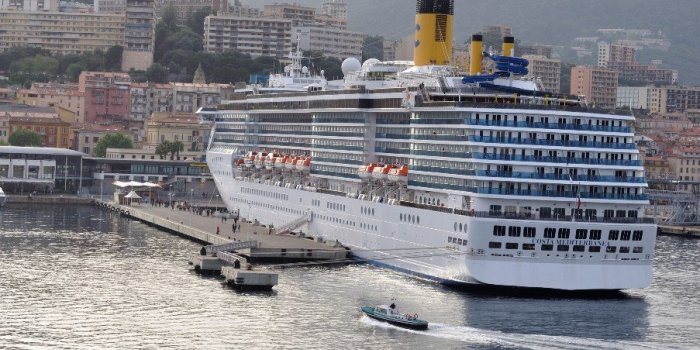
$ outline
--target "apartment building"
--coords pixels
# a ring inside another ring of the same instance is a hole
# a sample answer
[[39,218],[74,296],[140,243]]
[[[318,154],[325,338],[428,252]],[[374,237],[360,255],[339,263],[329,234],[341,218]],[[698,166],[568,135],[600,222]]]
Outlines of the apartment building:
[[58,11],[59,5],[59,0],[0,0],[0,10],[28,11]]
[[285,19],[238,17],[227,15],[219,15],[215,16],[207,16],[204,23],[204,49],[208,52],[221,52],[229,50],[235,50],[254,57],[265,56],[275,57],[280,59],[286,57],[292,49],[291,21]]
[[77,54],[99,50],[106,51],[109,47],[117,45],[124,45],[125,26],[123,14],[85,13],[39,12],[30,12],[7,10],[0,10],[0,52],[12,47],[39,47],[50,51],[55,54]]
[[154,0],[126,0],[125,15],[125,25],[124,48],[122,59],[122,71],[129,71],[130,69],[143,70],[148,69],[153,62],[153,56],[155,41],[155,4]]
[[289,20],[291,21],[293,27],[308,26],[314,23],[316,15],[316,9],[312,7],[301,6],[301,5],[295,3],[293,4],[285,3],[277,4],[265,5],[261,16],[269,18]]
[[125,73],[103,72],[91,72],[83,71],[79,78],[79,92],[85,96],[85,108],[84,117],[85,123],[92,124],[99,123],[108,123],[127,120],[131,110],[130,85],[131,81],[129,75]]
[[688,110],[700,109],[700,87],[664,86],[666,87],[650,87],[648,90],[648,108],[651,113],[665,114],[677,112],[684,112]]
[[561,89],[561,61],[557,59],[548,58],[544,56],[526,55],[522,57],[529,60],[529,65],[528,67],[529,71],[526,78],[540,82],[542,87],[546,92],[559,93]]
[[53,108],[45,107],[38,107],[23,105],[5,105],[0,108],[0,115],[3,119],[0,123],[5,122],[8,136],[21,129],[27,129],[36,132],[42,139],[42,146],[45,147],[71,148],[72,144],[71,131],[71,124],[60,119],[59,115],[55,112]]
[[598,67],[578,66],[572,68],[571,75],[571,83],[570,88],[571,94],[582,96],[588,104],[592,105],[599,108],[615,108],[616,104],[618,80],[618,72],[604,68]]
[[200,123],[198,117],[193,113],[182,113],[156,112],[149,117],[145,124],[146,140],[143,148],[153,148],[165,141],[174,142],[179,141],[185,144],[185,150],[190,151],[203,151],[207,138],[205,137],[209,131],[209,127]]
[[298,39],[301,50],[308,51],[317,51],[322,52],[324,56],[336,58],[341,61],[349,57],[362,58],[362,52],[365,33],[354,32],[330,27],[317,27],[296,27],[292,29],[293,36]]
[[33,83],[29,89],[20,89],[17,93],[16,99],[18,103],[40,107],[60,107],[71,112],[75,115],[75,121],[78,125],[84,123],[85,111],[85,101],[84,94],[79,91],[78,85],[74,84],[42,83]]

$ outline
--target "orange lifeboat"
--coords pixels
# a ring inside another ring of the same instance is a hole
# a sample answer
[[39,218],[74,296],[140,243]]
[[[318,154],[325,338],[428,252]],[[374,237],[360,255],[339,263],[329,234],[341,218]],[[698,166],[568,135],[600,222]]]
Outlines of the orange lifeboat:
[[404,166],[394,168],[390,170],[388,174],[388,178],[390,181],[406,183],[408,180],[408,175],[409,169],[408,165],[402,165]]
[[303,158],[299,158],[296,162],[296,170],[304,172],[309,172],[310,170],[311,161],[311,157],[305,157]]
[[285,164],[285,168],[288,170],[292,170],[295,168],[296,162],[297,161],[299,157],[291,156],[286,160]]
[[264,166],[266,170],[272,170],[275,166],[275,164],[279,156],[278,154],[270,153],[265,157],[264,162]]
[[276,169],[281,169],[285,167],[285,164],[289,157],[287,156],[279,156],[281,157],[277,157],[275,162],[274,165]]
[[397,166],[392,164],[381,167],[375,167],[372,173],[372,178],[375,179],[380,180],[384,180],[388,179],[388,174],[391,169],[397,168]]
[[383,166],[377,163],[371,163],[367,165],[363,165],[359,167],[358,172],[359,177],[363,179],[370,178],[374,169],[379,166]]

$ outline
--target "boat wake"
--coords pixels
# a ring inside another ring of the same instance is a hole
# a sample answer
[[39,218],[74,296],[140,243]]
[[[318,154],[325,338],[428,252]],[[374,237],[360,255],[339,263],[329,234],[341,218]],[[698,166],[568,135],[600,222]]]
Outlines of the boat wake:
[[419,331],[402,328],[383,322],[375,320],[363,315],[361,321],[365,326],[378,327],[450,340],[468,343],[472,345],[480,345],[490,347],[508,347],[534,349],[570,349],[574,350],[583,349],[628,349],[632,348],[643,349],[665,349],[662,345],[629,341],[609,340],[563,336],[540,335],[536,334],[508,333],[480,329],[464,326],[456,326],[431,322],[427,331]]

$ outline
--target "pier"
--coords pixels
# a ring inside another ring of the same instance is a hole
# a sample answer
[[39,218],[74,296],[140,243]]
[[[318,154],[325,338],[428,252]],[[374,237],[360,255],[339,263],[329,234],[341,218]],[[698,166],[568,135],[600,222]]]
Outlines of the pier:
[[252,262],[284,263],[288,262],[337,260],[342,261],[348,257],[349,251],[337,241],[320,241],[291,232],[310,220],[309,214],[277,229],[268,226],[256,221],[252,222],[242,218],[237,222],[222,213],[209,212],[209,215],[202,215],[195,212],[164,206],[153,206],[146,204],[132,206],[122,205],[94,199],[93,204],[104,209],[116,212],[123,216],[136,220],[199,243],[203,245],[202,249],[192,255],[189,262],[198,272],[210,274],[221,274],[228,284],[237,288],[254,289],[268,289],[277,284],[278,278],[275,272],[252,270]]
[[682,237],[695,238],[700,239],[700,226],[681,226],[667,225],[660,224],[658,227],[658,231],[660,235],[666,235]]

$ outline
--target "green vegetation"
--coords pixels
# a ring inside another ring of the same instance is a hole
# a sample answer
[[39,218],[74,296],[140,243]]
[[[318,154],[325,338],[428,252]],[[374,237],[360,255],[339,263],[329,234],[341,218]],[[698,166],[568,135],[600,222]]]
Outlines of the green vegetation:
[[52,55],[49,51],[31,47],[14,47],[0,53],[0,71],[4,71],[8,77],[8,84],[29,87],[32,82],[65,81],[77,81],[80,74],[83,70],[100,71],[119,71],[121,67],[121,54],[124,49],[120,46],[115,46],[108,49],[106,53],[99,50],[78,55],[74,54],[66,55]]
[[42,146],[43,140],[40,135],[33,131],[28,129],[20,129],[12,133],[11,133],[8,139],[9,144],[13,146],[20,146],[24,147],[31,146]]
[[180,152],[184,151],[184,145],[181,141],[177,141],[171,142],[166,140],[161,142],[156,148],[155,152],[161,159],[165,159],[169,153],[170,155],[170,160],[172,160],[176,157],[179,157]]
[[378,35],[376,36],[369,36],[365,37],[363,44],[362,62],[370,58],[375,58],[380,60],[384,60],[383,54],[384,50],[384,37]]
[[108,148],[129,149],[133,149],[133,144],[132,140],[123,134],[119,132],[115,133],[108,133],[101,137],[99,141],[95,147],[94,153],[96,157],[106,157],[106,151]]

